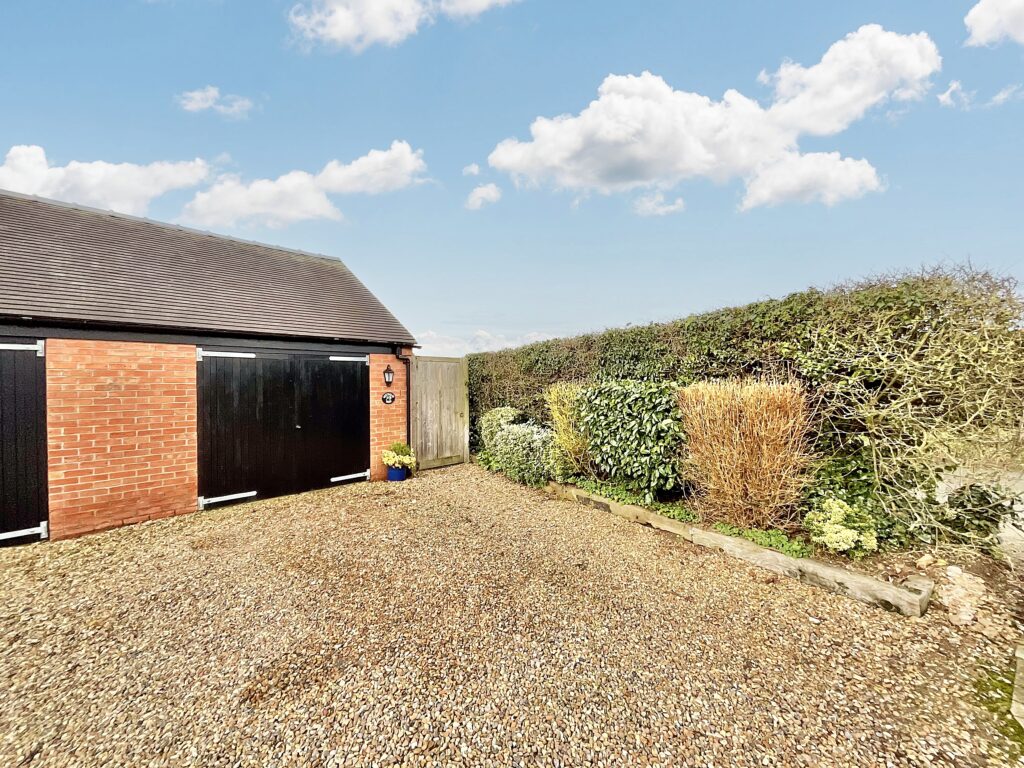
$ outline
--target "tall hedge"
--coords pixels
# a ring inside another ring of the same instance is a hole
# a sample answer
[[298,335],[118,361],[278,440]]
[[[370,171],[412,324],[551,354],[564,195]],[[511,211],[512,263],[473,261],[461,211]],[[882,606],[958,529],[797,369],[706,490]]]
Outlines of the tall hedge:
[[814,449],[822,458],[819,487],[847,502],[883,510],[892,536],[930,541],[969,538],[959,524],[935,512],[937,477],[965,461],[993,465],[1013,460],[1024,414],[1024,306],[1013,281],[965,267],[877,278],[824,291],[810,290],[783,298],[691,316],[674,322],[618,329],[469,357],[472,418],[496,406],[514,405],[541,421],[545,420],[543,391],[551,382],[632,379],[686,383],[703,380],[763,374],[790,374],[804,382],[818,405]]

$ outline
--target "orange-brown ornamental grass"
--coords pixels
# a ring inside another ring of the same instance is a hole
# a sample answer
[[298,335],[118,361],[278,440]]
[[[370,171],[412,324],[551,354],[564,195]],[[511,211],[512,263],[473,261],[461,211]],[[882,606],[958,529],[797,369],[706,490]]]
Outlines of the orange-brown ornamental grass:
[[798,521],[796,506],[807,481],[811,458],[808,442],[811,411],[804,388],[796,381],[778,382],[754,379],[728,379],[697,383],[680,390],[680,405],[686,442],[687,477],[697,486],[700,511],[706,520],[729,523],[740,527],[794,529]]

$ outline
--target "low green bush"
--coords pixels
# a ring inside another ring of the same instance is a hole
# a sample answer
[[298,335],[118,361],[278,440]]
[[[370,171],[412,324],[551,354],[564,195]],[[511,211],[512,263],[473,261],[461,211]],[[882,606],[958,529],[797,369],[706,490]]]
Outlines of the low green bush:
[[624,484],[642,495],[647,502],[654,501],[659,493],[681,488],[682,480],[679,463],[682,456],[683,435],[677,399],[678,388],[675,384],[631,381],[601,382],[582,389],[580,396],[580,420],[587,439],[589,457],[595,469],[603,478]]
[[516,482],[535,486],[545,484],[551,477],[549,458],[552,440],[551,430],[532,424],[511,423],[498,430],[490,440],[490,447],[488,451],[488,461],[493,469],[501,472]]
[[489,452],[493,450],[493,441],[496,435],[507,425],[523,423],[528,420],[526,416],[520,409],[512,407],[497,407],[480,416],[480,431],[483,449]]
[[808,532],[812,541],[834,552],[848,555],[855,558],[859,558],[878,550],[878,538],[875,520],[869,512],[862,508],[835,497],[825,499],[814,509],[807,514],[804,520],[804,527]]
[[480,449],[473,457],[479,465],[491,471],[498,471],[491,453],[486,449]]
[[813,552],[811,547],[801,539],[790,536],[778,529],[770,529],[742,528],[724,523],[717,523],[713,526],[718,532],[735,537],[742,538],[760,546],[775,550],[794,558],[802,558],[809,557]]

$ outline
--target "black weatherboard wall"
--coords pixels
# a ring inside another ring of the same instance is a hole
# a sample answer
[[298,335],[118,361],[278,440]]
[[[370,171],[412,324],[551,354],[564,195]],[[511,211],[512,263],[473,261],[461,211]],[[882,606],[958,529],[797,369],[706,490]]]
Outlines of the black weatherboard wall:
[[45,537],[47,521],[47,462],[45,360],[41,355],[43,347],[36,339],[0,337],[0,542],[26,536]]

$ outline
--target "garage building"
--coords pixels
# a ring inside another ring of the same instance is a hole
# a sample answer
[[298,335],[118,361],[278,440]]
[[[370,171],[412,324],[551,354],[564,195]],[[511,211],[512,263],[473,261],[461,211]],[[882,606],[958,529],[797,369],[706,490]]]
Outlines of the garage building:
[[394,441],[408,441],[408,362],[416,340],[340,260],[230,238],[138,218],[0,191],[0,539],[61,538],[238,501],[282,495],[385,476],[379,453]]

